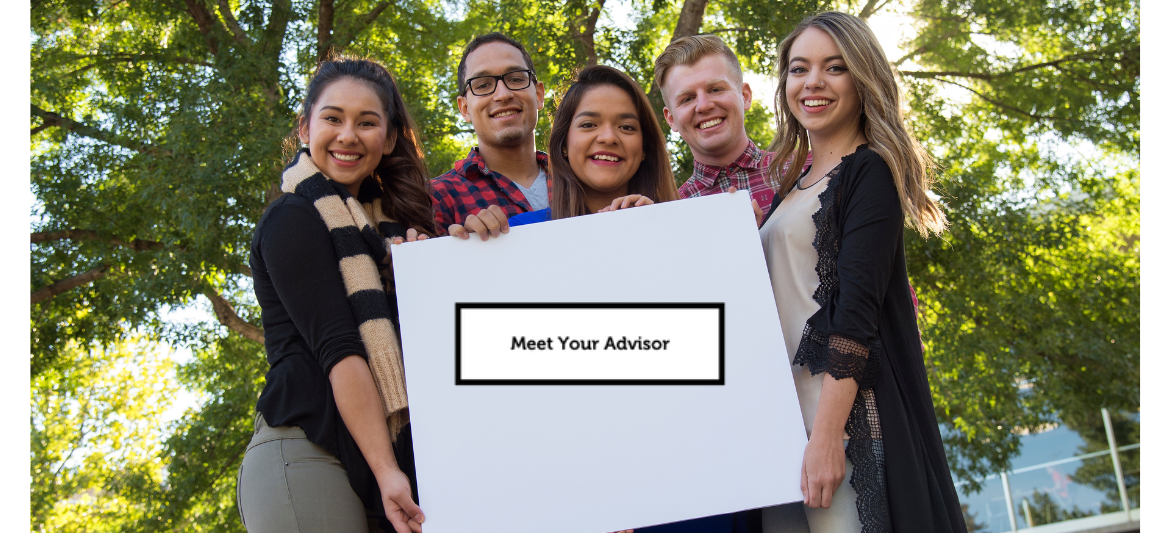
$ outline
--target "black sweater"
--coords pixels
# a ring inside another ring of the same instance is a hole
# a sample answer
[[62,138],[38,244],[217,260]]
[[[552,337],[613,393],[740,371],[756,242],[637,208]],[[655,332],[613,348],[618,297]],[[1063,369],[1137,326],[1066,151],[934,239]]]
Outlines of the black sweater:
[[[302,428],[310,441],[323,447],[338,458],[346,468],[351,486],[367,508],[381,512],[380,494],[372,472],[344,423],[337,408],[328,376],[334,365],[350,355],[367,356],[344,287],[332,241],[326,226],[313,205],[306,199],[288,193],[274,202],[259,220],[252,242],[250,260],[256,297],[261,309],[269,371],[256,407],[270,426],[296,426]],[[400,468],[414,481],[413,456],[408,424],[395,443],[395,452]]]
[[[909,285],[903,241],[905,219],[890,169],[879,154],[862,144],[854,154],[844,157],[841,170],[821,195],[821,208],[812,218],[817,229],[818,273],[822,283],[814,297],[824,299],[820,309],[808,319],[800,351],[811,337],[839,336],[867,346],[877,368],[867,368],[866,377],[854,376],[863,387],[873,386],[882,442],[877,443],[883,476],[865,476],[865,467],[853,456],[854,476],[863,485],[884,485],[889,520],[893,532],[963,532],[967,530],[951,477],[929,387]],[[865,487],[854,484],[863,521],[867,512],[881,514],[875,501],[865,501]],[[858,413],[856,403],[849,424],[859,424]],[[851,435],[854,444],[870,440],[863,435]],[[784,196],[777,194],[769,217]],[[821,272],[822,268],[834,268],[836,276]],[[826,278],[836,278],[838,284],[826,286]]]

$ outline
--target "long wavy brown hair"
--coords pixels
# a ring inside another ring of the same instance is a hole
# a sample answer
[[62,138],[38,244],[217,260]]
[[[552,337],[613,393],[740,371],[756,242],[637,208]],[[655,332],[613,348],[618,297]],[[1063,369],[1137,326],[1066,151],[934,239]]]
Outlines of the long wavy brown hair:
[[[388,135],[396,139],[391,154],[383,154],[372,175],[382,192],[381,206],[385,215],[395,221],[429,236],[437,235],[431,198],[427,191],[429,174],[424,162],[416,126],[408,111],[392,75],[382,64],[368,59],[340,56],[321,61],[307,87],[305,99],[297,118],[298,126],[305,121],[325,88],[337,80],[348,78],[363,82],[377,94],[387,118]],[[297,146],[297,129],[290,136],[292,148]],[[286,141],[286,153],[290,144]]]
[[780,45],[777,61],[778,86],[775,97],[777,113],[777,134],[768,150],[777,152],[768,170],[769,179],[778,185],[777,193],[786,195],[798,181],[803,165],[791,164],[787,172],[781,175],[782,164],[792,156],[794,161],[805,161],[811,148],[806,130],[796,119],[788,105],[785,93],[791,47],[797,37],[809,28],[817,28],[827,33],[836,43],[853,80],[862,105],[861,126],[872,150],[883,158],[892,173],[907,224],[924,236],[941,233],[948,226],[945,214],[928,194],[935,181],[936,163],[906,127],[902,112],[900,92],[892,69],[877,38],[863,20],[851,15],[832,11],[813,15],[801,21]]
[[548,147],[550,176],[552,183],[551,218],[558,219],[589,214],[585,201],[585,193],[570,165],[566,153],[568,136],[573,118],[585,94],[592,89],[604,85],[614,86],[629,95],[634,104],[642,135],[644,157],[629,183],[627,194],[641,194],[656,202],[672,201],[679,198],[671,168],[664,137],[658,125],[654,111],[645,93],[629,76],[619,70],[603,65],[592,65],[581,70],[557,107],[550,133]]

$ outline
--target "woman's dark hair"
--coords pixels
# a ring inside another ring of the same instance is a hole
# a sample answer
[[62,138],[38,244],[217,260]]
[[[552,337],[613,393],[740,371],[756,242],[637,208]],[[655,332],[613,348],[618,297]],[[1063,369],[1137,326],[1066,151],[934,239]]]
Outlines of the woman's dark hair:
[[639,85],[626,74],[614,68],[601,65],[592,65],[581,70],[557,107],[550,134],[548,147],[550,176],[552,183],[551,218],[558,219],[588,214],[583,189],[572,170],[567,157],[567,140],[573,118],[585,94],[594,88],[607,85],[616,87],[629,95],[634,105],[642,134],[644,158],[628,184],[628,194],[641,194],[656,202],[675,200],[679,198],[668,156],[664,138],[649,100]]
[[341,79],[353,79],[364,83],[374,91],[382,104],[387,120],[388,135],[396,139],[391,154],[383,154],[373,174],[382,192],[382,209],[385,215],[408,228],[413,227],[421,233],[433,236],[437,235],[431,198],[427,191],[429,174],[424,163],[416,127],[407,110],[394,78],[384,66],[372,60],[346,57],[336,57],[321,62],[307,87],[304,102],[298,116],[298,126],[308,119],[320,96],[329,85]]

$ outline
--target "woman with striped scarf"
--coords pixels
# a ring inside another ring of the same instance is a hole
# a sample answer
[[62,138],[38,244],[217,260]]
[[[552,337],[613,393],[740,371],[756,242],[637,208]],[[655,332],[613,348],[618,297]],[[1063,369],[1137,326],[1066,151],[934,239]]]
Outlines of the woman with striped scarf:
[[412,121],[391,74],[373,61],[343,58],[323,62],[308,85],[295,134],[302,145],[283,172],[283,196],[271,204],[258,223],[250,253],[256,297],[261,307],[269,371],[257,407],[254,436],[247,449],[237,482],[238,507],[248,532],[419,532],[424,517],[417,503],[412,446],[389,251],[392,240],[436,235],[425,170]]

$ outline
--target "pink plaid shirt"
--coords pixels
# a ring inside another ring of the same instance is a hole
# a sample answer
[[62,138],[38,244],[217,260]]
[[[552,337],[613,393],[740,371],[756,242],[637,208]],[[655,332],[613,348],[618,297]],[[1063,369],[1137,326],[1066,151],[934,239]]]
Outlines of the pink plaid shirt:
[[[775,154],[761,150],[751,140],[742,155],[726,167],[714,167],[694,161],[694,173],[678,190],[680,198],[690,198],[725,192],[733,186],[740,190],[749,190],[766,216],[770,209],[776,192],[767,182],[765,178],[767,168]],[[811,152],[805,165],[811,165]],[[787,170],[787,162],[782,170]]]

